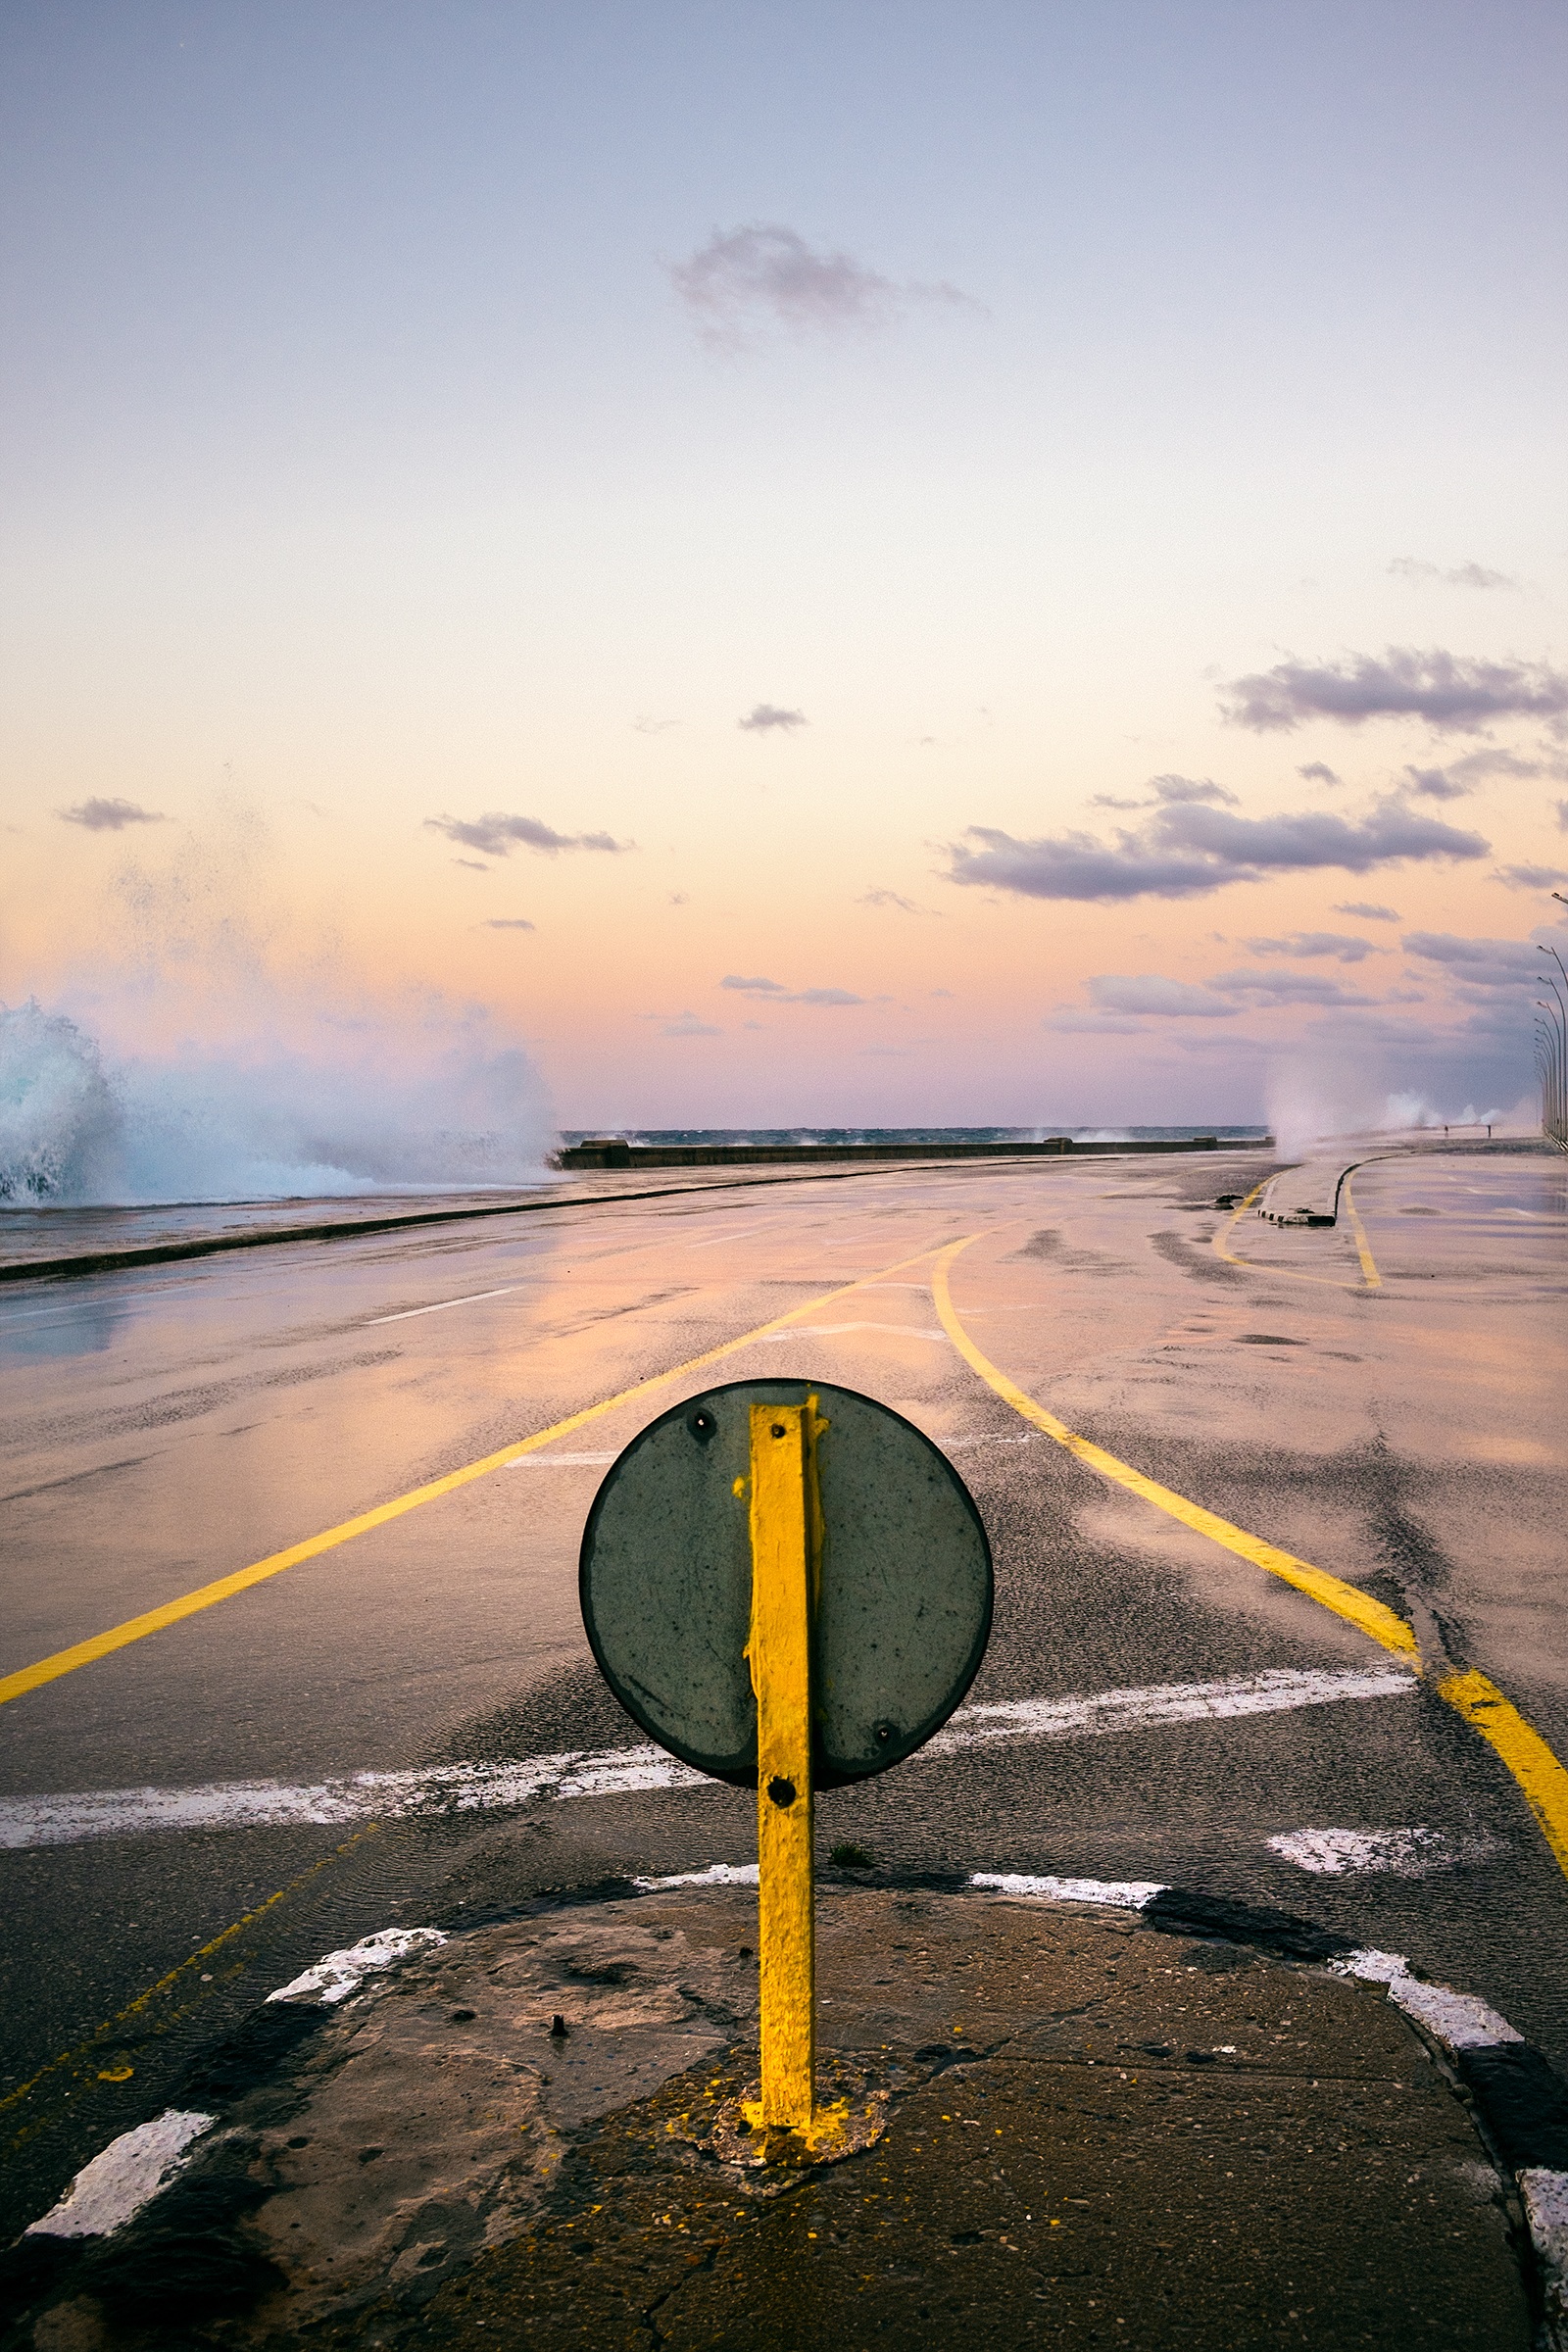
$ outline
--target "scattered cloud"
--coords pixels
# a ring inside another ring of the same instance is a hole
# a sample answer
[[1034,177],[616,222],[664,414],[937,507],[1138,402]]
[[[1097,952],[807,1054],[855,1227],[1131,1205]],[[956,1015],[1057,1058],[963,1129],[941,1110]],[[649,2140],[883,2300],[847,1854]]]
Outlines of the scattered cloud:
[[1089,805],[1123,811],[1152,808],[1163,806],[1197,804],[1240,806],[1238,796],[1209,779],[1196,780],[1171,773],[1150,779],[1151,798],[1127,799],[1103,794],[1095,796]]
[[465,858],[457,858],[450,860],[456,865],[481,873],[488,873],[491,869],[489,865],[482,861]]
[[1250,938],[1245,944],[1253,955],[1308,958],[1331,957],[1343,963],[1358,963],[1370,956],[1391,953],[1359,937],[1328,932],[1298,932],[1287,938]]
[[1465,796],[1474,787],[1441,767],[1423,769],[1408,764],[1404,771],[1410,782],[1406,788],[1417,796],[1449,801]]
[[1563,800],[1555,803],[1556,816],[1558,828],[1564,832],[1568,832],[1568,800]]
[[1102,975],[1090,978],[1087,984],[1094,1010],[1128,1015],[1180,1015],[1212,1018],[1231,1018],[1240,1009],[1237,1005],[1217,1001],[1207,989],[1154,974],[1135,976]]
[[1152,778],[1152,789],[1157,803],[1169,805],[1209,804],[1235,807],[1240,805],[1239,797],[1209,779],[1194,780],[1172,773]]
[[1534,977],[1541,960],[1541,951],[1530,943],[1487,938],[1468,938],[1448,933],[1414,932],[1405,936],[1401,943],[1408,956],[1446,967],[1453,979],[1481,989],[1510,988]]
[[667,271],[703,341],[715,350],[736,354],[755,344],[760,333],[780,329],[793,335],[880,330],[895,324],[909,304],[935,304],[979,311],[982,307],[950,283],[896,282],[844,253],[813,249],[795,229],[778,222],[754,222],[714,232],[706,244]]
[[718,985],[723,989],[757,997],[765,997],[777,1002],[822,1006],[860,1005],[869,1001],[860,996],[839,988],[813,988],[792,991],[783,984],[765,977],[752,977],[730,974],[723,977]]
[[1120,831],[1113,847],[1083,833],[1019,841],[994,828],[969,827],[962,843],[950,845],[950,879],[961,885],[999,889],[1040,899],[1113,902],[1149,895],[1172,899],[1200,897],[1233,882],[1258,880],[1268,873],[1339,867],[1355,873],[1404,859],[1470,859],[1488,855],[1490,845],[1477,834],[1457,831],[1391,797],[1358,821],[1322,810],[1251,819],[1204,805],[1165,805],[1139,831]]
[[1424,768],[1408,765],[1404,772],[1411,782],[1405,788],[1420,796],[1448,801],[1462,797],[1493,778],[1533,779],[1545,775],[1568,776],[1568,764],[1558,758],[1527,759],[1501,748],[1486,747],[1440,767]]
[[689,1009],[665,1023],[659,1034],[673,1038],[714,1037],[723,1034],[721,1029],[703,1021]]
[[1227,721],[1258,732],[1291,731],[1307,719],[1330,718],[1350,726],[1383,716],[1421,718],[1436,731],[1478,732],[1496,718],[1533,717],[1560,723],[1568,713],[1568,677],[1544,662],[1460,659],[1439,648],[1427,652],[1391,646],[1382,658],[1352,654],[1337,664],[1312,665],[1289,659],[1266,672],[1241,677],[1223,691],[1222,710]]
[[489,918],[480,926],[500,930],[532,932],[537,928],[533,922],[525,918]]
[[1054,1034],[1075,1035],[1126,1035],[1139,1036],[1147,1034],[1143,1022],[1131,1016],[1087,1011],[1077,1007],[1063,1005],[1057,1007],[1042,1021],[1042,1026]]
[[645,714],[641,714],[631,722],[634,730],[645,734],[654,735],[675,728],[681,723],[678,719],[668,718],[659,718]]
[[1520,584],[1515,578],[1471,561],[1446,570],[1432,563],[1407,557],[1395,560],[1387,566],[1391,575],[1402,577],[1413,584],[1430,581],[1480,590],[1499,588],[1517,590]]
[[1313,761],[1298,767],[1297,773],[1304,780],[1318,782],[1335,788],[1343,783],[1342,777],[1323,761]]
[[1366,1006],[1379,1000],[1346,988],[1339,982],[1320,975],[1283,970],[1263,971],[1241,968],[1216,975],[1204,985],[1218,994],[1249,999],[1255,1005],[1293,1004]]
[[888,889],[871,887],[854,903],[865,906],[896,909],[911,915],[923,916],[938,915],[940,910],[923,906]]
[[1544,890],[1568,880],[1568,871],[1531,863],[1519,863],[1496,869],[1490,878],[1515,889]]
[[934,999],[954,1000],[955,992],[945,988],[937,988],[929,991],[929,996]]
[[760,703],[755,707],[749,715],[737,721],[740,730],[760,733],[782,732],[787,734],[809,723],[802,711]]
[[436,830],[447,838],[490,857],[506,858],[516,844],[552,857],[564,851],[582,850],[620,854],[635,845],[617,842],[605,832],[566,835],[560,833],[536,818],[501,812],[488,812],[473,820],[461,820],[445,814],[423,820],[426,828]]
[[688,904],[688,894],[680,892],[667,893],[666,903],[672,906],[681,906]]
[[1396,909],[1376,903],[1358,902],[1337,903],[1333,910],[1348,916],[1369,920],[1396,922],[1402,919]]
[[90,798],[72,808],[55,811],[60,820],[93,831],[118,831],[127,826],[172,821],[162,812],[150,811],[124,799]]

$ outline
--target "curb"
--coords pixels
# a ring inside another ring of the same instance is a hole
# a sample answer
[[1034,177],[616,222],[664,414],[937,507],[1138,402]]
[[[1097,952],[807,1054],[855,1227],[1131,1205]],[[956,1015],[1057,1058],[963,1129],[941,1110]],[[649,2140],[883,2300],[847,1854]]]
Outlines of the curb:
[[[241,2300],[271,2279],[270,2267],[234,2236],[234,2184],[192,2180],[162,2214],[152,2212],[202,2150],[222,2140],[223,2112],[270,2080],[369,1977],[395,1968],[412,1954],[451,1940],[445,1928],[387,1929],[324,1957],[275,1991],[192,2067],[171,2108],[121,2134],[76,2174],[65,2195],[0,2255],[0,2294],[10,2309],[12,2344],[32,2342],[30,2316],[100,2280],[150,2295],[168,2274],[197,2264],[217,2302]],[[1539,2352],[1568,2352],[1568,2087],[1546,2058],[1481,1998],[1431,1981],[1399,1954],[1380,1951],[1297,1915],[1152,1882],[1113,1882],[1015,1873],[934,1873],[831,1869],[818,1873],[822,1886],[955,1894],[970,1890],[1137,1913],[1155,1933],[1251,1946],[1275,1958],[1381,1986],[1425,2041],[1471,2117],[1505,2189],[1504,2206],[1527,2254],[1525,2285],[1539,2318]],[[722,1864],[662,1878],[612,1879],[460,1924],[463,1932],[600,1903],[691,1888],[756,1886],[757,1866]],[[208,2215],[201,2192],[207,2186],[226,2192]]]

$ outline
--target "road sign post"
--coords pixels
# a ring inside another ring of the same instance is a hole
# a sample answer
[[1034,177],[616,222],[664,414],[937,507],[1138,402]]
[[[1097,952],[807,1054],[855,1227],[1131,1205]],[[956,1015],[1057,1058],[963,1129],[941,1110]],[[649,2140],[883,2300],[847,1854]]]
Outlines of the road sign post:
[[748,1655],[758,1713],[758,1828],[760,1893],[761,2096],[754,2123],[808,2132],[814,2116],[814,1911],[809,1643],[814,1531],[816,1401],[814,1396],[803,1407],[753,1403],[750,1412],[752,1598]]
[[882,2124],[836,2096],[818,2105],[814,1983],[813,1796],[876,1775],[913,1755],[959,1705],[982,1660],[992,1620],[993,1571],[985,1531],[963,1482],[932,1440],[884,1404],[852,1391],[792,1380],[725,1385],[669,1409],[631,1442],[606,1476],[589,1514],[579,1569],[583,1620],[596,1660],[615,1696],[645,1732],[688,1765],[757,1793],[760,1900],[760,2084],[730,2120],[739,2161],[808,2160],[869,2143]]

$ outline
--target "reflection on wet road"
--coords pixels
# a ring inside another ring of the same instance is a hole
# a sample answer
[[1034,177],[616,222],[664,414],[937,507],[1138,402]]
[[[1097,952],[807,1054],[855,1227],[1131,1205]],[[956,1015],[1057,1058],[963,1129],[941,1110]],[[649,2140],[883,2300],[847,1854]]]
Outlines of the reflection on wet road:
[[[986,1518],[998,1563],[997,1632],[969,1708],[1004,1736],[953,1738],[894,1775],[821,1799],[820,1834],[902,1867],[1016,1871],[1200,1886],[1308,1913],[1485,1995],[1560,2063],[1568,2062],[1568,1887],[1514,1780],[1432,1686],[1444,1673],[1489,1676],[1559,1755],[1568,1754],[1568,1638],[1560,1605],[1568,1202],[1561,1159],[1462,1151],[1367,1163],[1352,1180],[1356,1226],[1285,1230],[1214,1207],[1261,1172],[1250,1156],[914,1170],[602,1205],[10,1290],[1,1301],[6,1590],[1,1679],[495,1455],[513,1460],[0,1706],[0,1820],[11,1941],[6,2080],[19,2214],[41,2208],[84,2153],[156,2109],[180,2058],[320,1951],[396,1921],[504,1907],[536,1889],[752,1858],[750,1800],[662,1771],[597,1683],[576,1617],[576,1547],[605,1461],[664,1406],[726,1378],[823,1378],[878,1396],[954,1451]],[[931,1290],[936,1255],[963,1241],[948,1271],[956,1322],[1004,1381],[1110,1457],[1411,1624],[1422,1668],[1030,1427],[952,1342]],[[707,1366],[608,1408],[604,1403],[700,1357]]]

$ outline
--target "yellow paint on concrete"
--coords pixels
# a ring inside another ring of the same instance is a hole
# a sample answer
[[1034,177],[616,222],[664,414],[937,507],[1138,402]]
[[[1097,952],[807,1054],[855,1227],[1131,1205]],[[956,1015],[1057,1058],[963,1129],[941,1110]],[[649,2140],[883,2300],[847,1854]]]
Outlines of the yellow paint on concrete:
[[814,1485],[814,1398],[803,1406],[752,1405],[750,1539],[753,1574],[748,1658],[758,1706],[758,1786],[761,2096],[754,2121],[768,2129],[809,2132],[814,2111],[814,1967],[813,1817],[810,1761],[809,1607],[813,1545],[808,1485]]
[[1367,1287],[1375,1289],[1382,1287],[1381,1280],[1362,1222],[1354,1205],[1351,1187],[1351,1172],[1348,1171],[1343,1182],[1343,1196],[1354,1237],[1363,1274]]
[[802,1304],[742,1335],[564,1418],[550,1427],[291,1546],[0,1679],[0,1703],[5,1703],[160,1631],[514,1463],[605,1415],[729,1355],[869,1284],[880,1282],[930,1253],[922,1251]]
[[1438,1685],[1438,1692],[1494,1747],[1522,1790],[1561,1869],[1568,1875],[1568,1771],[1544,1740],[1488,1678],[1476,1671],[1452,1676]]
[[933,1290],[938,1315],[955,1346],[982,1378],[1025,1418],[1091,1468],[1136,1494],[1175,1519],[1302,1592],[1393,1652],[1416,1658],[1417,1644],[1412,1627],[1372,1596],[1240,1529],[1152,1480],[1071,1430],[1017,1387],[978,1349],[959,1321],[951,1298],[948,1268],[968,1241],[959,1241],[937,1256],[933,1273]]

